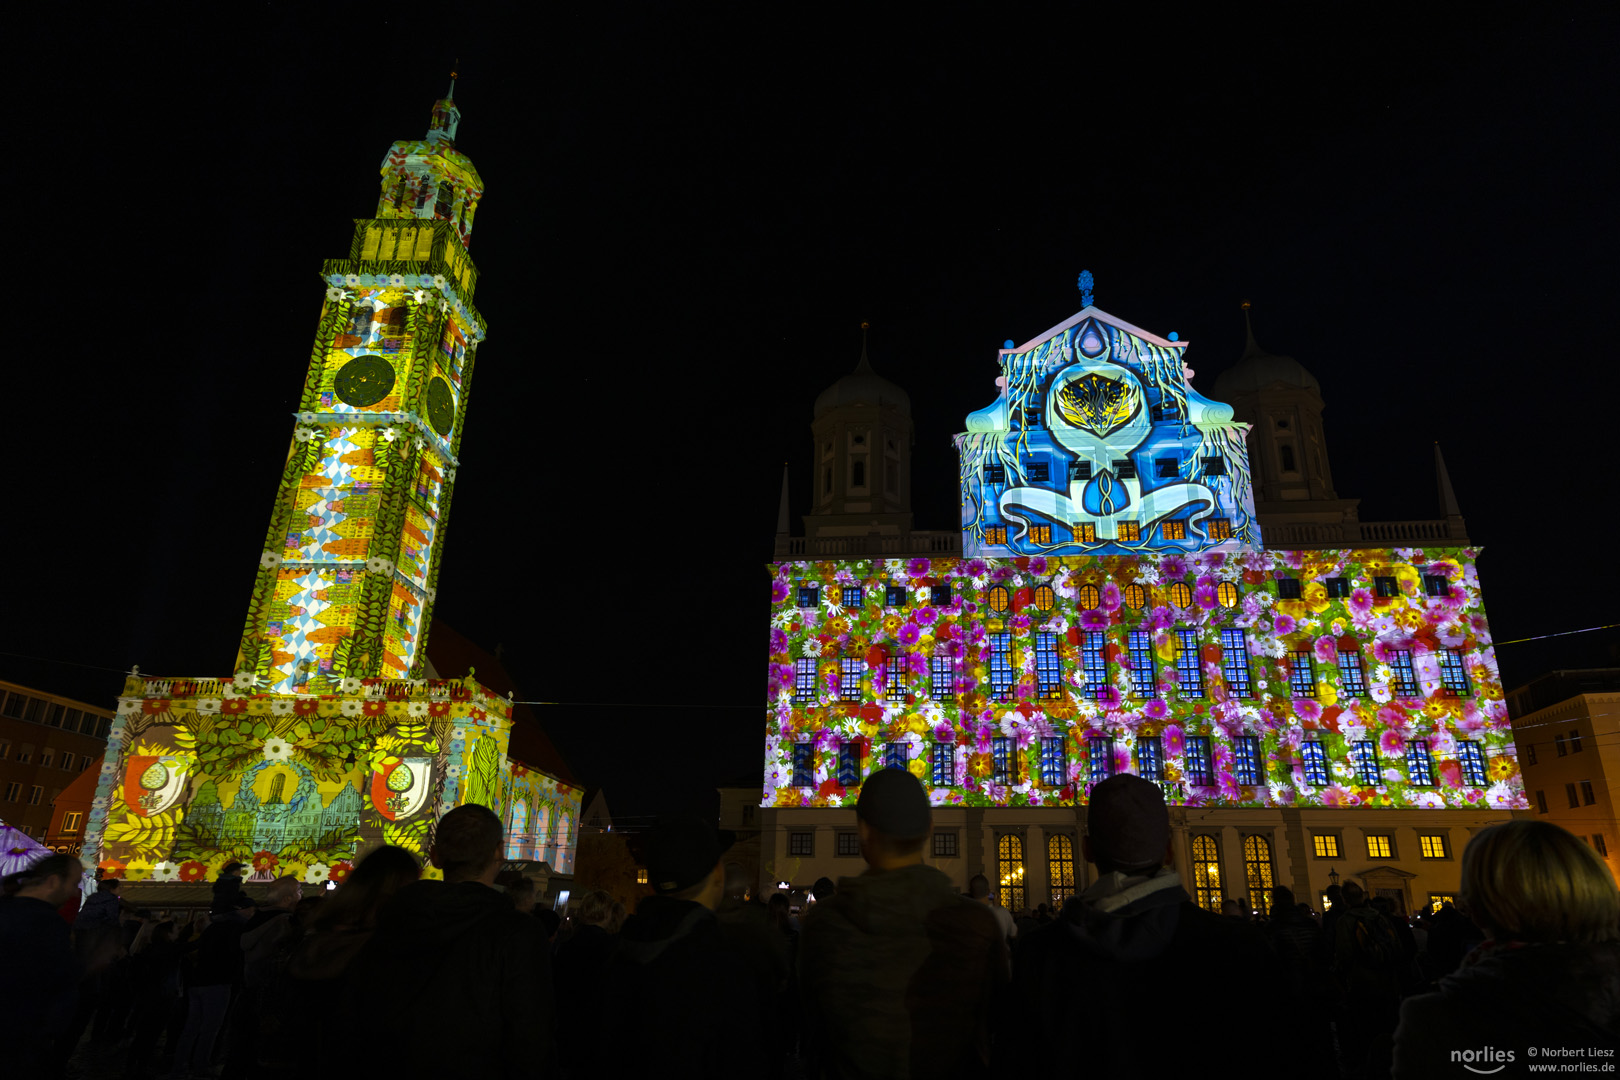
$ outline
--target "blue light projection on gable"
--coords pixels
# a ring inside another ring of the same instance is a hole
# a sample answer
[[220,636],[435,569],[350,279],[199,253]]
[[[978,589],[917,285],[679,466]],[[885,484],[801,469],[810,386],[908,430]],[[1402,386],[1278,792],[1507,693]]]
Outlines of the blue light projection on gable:
[[964,553],[971,556],[1129,554],[1243,550],[1261,547],[1246,453],[1247,425],[1234,422],[1232,407],[1204,398],[1189,386],[1182,358],[1187,343],[1165,341],[1089,307],[1036,342],[1002,350],[1001,398],[967,417],[967,432],[958,436]]

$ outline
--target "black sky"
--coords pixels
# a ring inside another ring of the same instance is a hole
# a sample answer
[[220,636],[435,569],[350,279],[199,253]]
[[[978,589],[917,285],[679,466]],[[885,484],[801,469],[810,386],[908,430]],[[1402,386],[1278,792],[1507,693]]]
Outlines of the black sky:
[[[757,773],[768,561],[783,460],[792,466],[795,516],[807,507],[810,408],[817,392],[854,366],[867,319],[874,367],[910,391],[917,428],[913,503],[919,527],[951,528],[956,516],[951,434],[994,394],[996,346],[1029,338],[1078,310],[1077,272],[1094,271],[1098,306],[1144,328],[1180,334],[1204,392],[1243,349],[1242,299],[1265,348],[1300,359],[1321,381],[1336,488],[1376,521],[1435,514],[1431,443],[1440,441],[1481,559],[1486,601],[1498,641],[1611,622],[1615,368],[1606,325],[1617,283],[1615,15],[1597,6],[1316,9],[1129,17],[1088,5],[1063,18],[919,9],[912,19],[801,9],[595,6],[496,17],[465,8],[297,8],[257,5],[201,22],[147,8],[91,19],[35,16],[13,44],[10,266],[16,300],[4,396],[10,452],[0,544],[10,571],[0,616],[0,676],[107,703],[130,662],[157,674],[229,673],[321,301],[320,260],[345,255],[354,219],[374,212],[381,156],[393,140],[419,137],[459,55],[462,148],[487,181],[472,245],[490,337],[478,354],[437,615],[505,657],[529,698],[587,704],[540,710],[574,770],[627,815],[707,802],[716,783]],[[1509,686],[1554,666],[1620,664],[1615,630],[1499,649]]]

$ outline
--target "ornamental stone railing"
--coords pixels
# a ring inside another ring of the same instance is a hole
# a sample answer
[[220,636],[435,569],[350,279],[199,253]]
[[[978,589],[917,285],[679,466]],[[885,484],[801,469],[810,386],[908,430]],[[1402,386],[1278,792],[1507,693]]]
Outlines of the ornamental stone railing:
[[1353,547],[1380,546],[1402,543],[1429,543],[1437,541],[1463,545],[1468,542],[1459,520],[1441,519],[1383,522],[1304,523],[1268,524],[1262,518],[1261,525],[1265,546],[1272,549],[1285,549],[1295,547]]
[[916,555],[941,556],[960,556],[962,548],[961,535],[959,531],[913,531],[909,533],[894,535],[870,534],[863,536],[817,537],[811,538],[777,536],[773,555],[778,558],[846,558],[856,556],[898,557]]

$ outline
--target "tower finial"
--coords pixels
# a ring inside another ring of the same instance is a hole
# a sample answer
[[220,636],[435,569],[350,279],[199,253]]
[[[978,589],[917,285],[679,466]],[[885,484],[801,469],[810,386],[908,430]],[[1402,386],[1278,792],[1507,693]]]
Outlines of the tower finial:
[[1251,302],[1246,299],[1241,302],[1241,308],[1244,314],[1246,333],[1246,345],[1243,356],[1257,355],[1261,353],[1253,335],[1250,317]]
[[1095,303],[1093,294],[1094,280],[1092,273],[1088,270],[1082,270],[1078,279],[1078,286],[1082,294],[1082,301],[1083,307],[1091,307]]
[[867,334],[870,326],[869,322],[863,320],[861,323],[862,335],[862,353],[856,369],[857,373],[864,370],[870,371],[870,366],[867,349]]
[[446,100],[453,101],[454,97],[454,92],[458,76],[459,60],[459,56],[453,65],[450,75],[450,85],[446,95]]

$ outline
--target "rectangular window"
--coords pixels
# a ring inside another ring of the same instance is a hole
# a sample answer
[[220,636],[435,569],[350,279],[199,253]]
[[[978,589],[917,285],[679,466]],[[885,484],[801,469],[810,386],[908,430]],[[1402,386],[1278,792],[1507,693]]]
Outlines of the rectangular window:
[[1143,778],[1157,782],[1163,782],[1163,757],[1162,738],[1158,736],[1139,736],[1136,741],[1137,774]]
[[984,527],[984,543],[991,545],[1007,545],[1007,529],[1005,525],[990,525]]
[[1314,786],[1327,786],[1330,781],[1324,745],[1319,741],[1313,739],[1301,743],[1301,748],[1306,782]]
[[1350,596],[1351,590],[1349,579],[1343,577],[1327,578],[1325,584],[1330,598],[1346,598]]
[[1176,666],[1180,695],[1183,700],[1202,699],[1205,695],[1205,691],[1197,631],[1192,629],[1177,628],[1178,647]]
[[1314,698],[1317,692],[1312,651],[1307,648],[1292,652],[1290,662],[1289,673],[1290,691],[1295,698]]
[[1133,459],[1114,459],[1111,463],[1115,475],[1120,479],[1137,479],[1137,468]]
[[1342,687],[1346,694],[1357,696],[1365,696],[1366,692],[1365,674],[1360,653],[1354,650],[1346,650],[1341,648],[1337,655]]
[[1005,466],[1000,464],[986,464],[983,469],[984,482],[996,484],[1005,484]]
[[1101,631],[1081,631],[1082,666],[1087,694],[1094,700],[1099,700],[1104,697],[1109,687],[1107,672],[1105,644],[1105,634]]
[[1562,757],[1567,755],[1567,749],[1563,735],[1557,735],[1555,738],[1555,748],[1557,756]]
[[1173,457],[1154,459],[1155,479],[1172,479],[1177,478],[1179,471],[1179,461]]
[[1421,857],[1425,859],[1442,859],[1446,858],[1445,838],[1443,834],[1419,834]]
[[1179,520],[1166,520],[1161,523],[1161,534],[1164,540],[1186,540],[1186,522]]
[[21,784],[16,782],[7,784],[5,798],[7,802],[17,802],[20,796],[21,788]]
[[936,585],[930,587],[930,593],[931,605],[935,607],[948,607],[953,601],[951,586],[945,585]]
[[1382,598],[1391,598],[1399,596],[1400,592],[1397,577],[1378,576],[1374,578],[1375,595]]
[[1053,632],[1038,632],[1036,636],[1036,675],[1038,692],[1041,697],[1051,699],[1062,699],[1062,676],[1057,633]]
[[1040,544],[1051,544],[1051,525],[1029,525],[1029,537],[1031,543]]
[[1366,836],[1367,854],[1368,858],[1381,858],[1386,859],[1393,858],[1391,837],[1387,835],[1370,835]]
[[1595,805],[1595,791],[1593,783],[1589,780],[1582,780],[1580,783],[1584,805]]
[[837,763],[838,781],[840,785],[846,788],[857,786],[861,781],[861,748],[858,742],[844,742],[838,749]]
[[1212,477],[1223,476],[1227,474],[1226,463],[1223,457],[1206,457],[1201,460],[1202,472],[1205,477]]
[[11,692],[6,696],[3,706],[0,706],[0,715],[13,718],[20,718],[23,714],[25,707],[30,699],[23,695],[16,692]]
[[1016,760],[1014,740],[1004,736],[994,736],[992,740],[993,781],[1000,784],[1010,785],[1016,782]]
[[1114,775],[1114,740],[1110,737],[1091,737],[1087,739],[1088,753],[1088,778],[1090,783],[1095,784]]
[[1206,736],[1185,738],[1186,754],[1186,782],[1192,786],[1212,786],[1214,782],[1210,738]]
[[1467,786],[1481,788],[1487,786],[1487,774],[1482,745],[1476,741],[1463,741],[1458,744],[1464,782]]
[[1214,540],[1227,540],[1233,537],[1232,522],[1227,518],[1209,518],[1206,522],[1209,539]]
[[71,770],[75,762],[75,754],[64,752],[61,758],[60,767],[64,770]]
[[1537,760],[1535,748],[1535,744],[1527,742],[1524,746],[1527,765],[1533,766],[1537,764]]
[[1154,699],[1159,696],[1155,666],[1154,635],[1148,631],[1130,631],[1127,637],[1128,653],[1133,694],[1138,699]]
[[1252,786],[1262,783],[1261,752],[1259,738],[1251,736],[1238,736],[1233,738],[1233,751],[1234,777],[1238,784]]
[[836,836],[836,857],[856,857],[860,856],[859,837],[858,833],[848,832],[838,832]]
[[1432,758],[1429,743],[1425,740],[1414,740],[1407,745],[1407,758],[1409,779],[1412,784],[1418,786],[1433,786],[1435,781]]
[[43,786],[37,785],[32,786],[29,801],[29,805],[39,805],[43,797]]
[[1339,839],[1335,834],[1313,834],[1314,853],[1317,858],[1340,858]]
[[1456,696],[1466,696],[1471,692],[1461,649],[1441,649],[1438,654],[1439,664],[1443,688],[1450,694]]
[[931,754],[931,777],[933,785],[937,787],[947,787],[955,785],[955,743],[945,741],[938,741],[933,744]]
[[1118,527],[1118,540],[1125,542],[1140,542],[1140,525],[1136,522],[1119,522]]
[[1044,787],[1061,788],[1067,784],[1067,768],[1064,739],[1060,737],[1049,737],[1041,739],[1041,782]]
[[1565,783],[1567,801],[1570,808],[1578,808],[1580,804],[1577,788],[1575,782]]
[[843,606],[847,608],[858,608],[864,606],[864,586],[846,585],[841,588],[841,601]]
[[958,835],[954,832],[936,832],[933,836],[933,855],[937,858],[953,858],[958,856]]
[[0,739],[0,760],[4,760],[10,756],[10,752],[11,744],[9,740],[4,739]]
[[67,731],[79,731],[83,719],[83,715],[79,709],[68,709],[63,720],[63,729]]
[[1094,523],[1088,522],[1076,522],[1073,526],[1073,533],[1075,541],[1086,543],[1094,543],[1096,539],[1096,527]]
[[998,701],[1010,701],[1016,677],[1011,661],[1011,635],[1007,632],[997,632],[989,635],[990,680],[993,698]]
[[902,586],[889,585],[885,587],[885,606],[892,607],[906,607],[908,596],[907,589]]
[[1353,743],[1352,754],[1358,780],[1365,785],[1375,785],[1381,782],[1376,744],[1368,739]]
[[802,586],[797,589],[797,608],[813,608],[819,606],[820,596],[820,591],[818,587]]
[[840,697],[846,701],[861,701],[861,677],[864,661],[859,658],[846,657],[839,660],[840,670]]
[[54,753],[52,749],[48,747],[42,750],[39,763],[41,767],[50,767],[54,758]]
[[1430,597],[1450,597],[1450,583],[1446,577],[1438,575],[1423,575],[1423,581],[1426,595]]
[[1549,810],[1544,791],[1540,790],[1535,792],[1535,796],[1538,807],[1538,812],[1542,814],[1547,814]]
[[1278,591],[1278,596],[1283,599],[1297,599],[1301,597],[1301,582],[1296,578],[1281,578],[1276,580]]
[[791,786],[802,787],[814,786],[814,768],[813,745],[809,743],[794,743],[792,753],[792,773]]
[[1572,730],[1569,734],[1569,742],[1571,753],[1579,753],[1582,751],[1581,736],[1578,730]]
[[63,705],[52,703],[47,706],[45,724],[52,727],[61,727],[65,709]]
[[82,812],[65,812],[62,823],[62,832],[66,834],[76,833],[79,831],[83,816]]
[[807,702],[815,699],[817,690],[817,661],[812,658],[801,658],[794,661],[794,699],[800,702]]
[[1071,480],[1090,480],[1093,474],[1092,463],[1086,460],[1078,460],[1070,463],[1069,472]]
[[930,696],[937,702],[947,701],[954,696],[954,661],[951,657],[936,655],[930,658]]
[[1605,837],[1602,833],[1592,835],[1592,843],[1595,850],[1600,856],[1607,858],[1607,849]]
[[1234,697],[1245,698],[1252,696],[1249,659],[1245,629],[1224,628],[1220,631],[1222,647],[1222,670],[1229,694]]
[[1392,673],[1392,692],[1405,696],[1417,696],[1418,686],[1413,665],[1412,653],[1407,650],[1390,650],[1390,665]]
[[885,694],[888,701],[904,703],[910,695],[909,676],[909,661],[904,653],[890,656],[887,667]]
[[789,855],[800,857],[814,857],[814,832],[794,832],[789,834]]
[[910,745],[903,742],[893,742],[886,745],[884,753],[884,768],[906,770],[909,764],[910,756]]
[[1044,482],[1049,480],[1049,464],[1044,461],[1033,461],[1025,463],[1025,475],[1027,480],[1034,482]]

